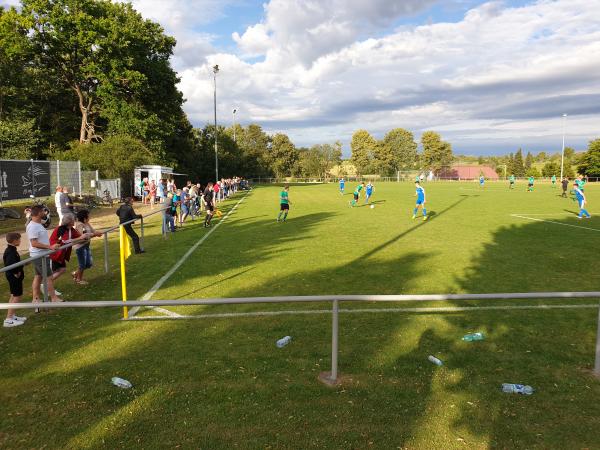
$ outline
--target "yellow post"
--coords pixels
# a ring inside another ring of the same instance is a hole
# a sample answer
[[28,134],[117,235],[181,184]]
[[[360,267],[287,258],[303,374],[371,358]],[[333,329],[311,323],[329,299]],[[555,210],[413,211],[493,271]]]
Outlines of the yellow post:
[[[120,255],[121,277],[122,301],[125,303],[127,300],[126,277],[125,262],[129,248],[129,243],[123,226],[119,226],[119,231]],[[123,318],[128,320],[128,309],[125,305],[123,308]]]

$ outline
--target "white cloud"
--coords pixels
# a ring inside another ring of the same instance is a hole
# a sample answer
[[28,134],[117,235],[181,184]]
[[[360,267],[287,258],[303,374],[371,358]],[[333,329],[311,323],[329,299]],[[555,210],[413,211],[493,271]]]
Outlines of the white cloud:
[[577,147],[600,134],[600,80],[596,75],[600,70],[600,0],[539,0],[522,7],[511,7],[495,0],[470,9],[459,22],[400,27],[389,31],[399,17],[413,14],[431,5],[433,1],[356,0],[271,0],[264,5],[263,19],[246,27],[244,32],[231,34],[238,51],[215,50],[216,37],[198,32],[198,25],[221,17],[226,2],[178,0],[163,3],[156,0],[132,0],[145,15],[159,21],[179,39],[175,62],[180,71],[182,91],[188,100],[185,107],[193,123],[199,127],[212,120],[212,66],[218,63],[218,121],[230,125],[232,108],[237,108],[236,121],[261,123],[267,130],[287,132],[299,146],[338,139],[348,143],[354,130],[364,127],[380,137],[391,128],[400,126],[413,130],[417,136],[425,129],[437,129],[453,142],[457,151],[510,150],[520,146],[557,148],[560,138],[560,114],[569,112],[568,136]]

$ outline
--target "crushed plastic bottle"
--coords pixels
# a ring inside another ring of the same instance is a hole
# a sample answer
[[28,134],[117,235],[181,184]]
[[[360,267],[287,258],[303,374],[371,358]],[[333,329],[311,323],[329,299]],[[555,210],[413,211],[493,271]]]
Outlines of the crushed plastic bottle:
[[127,380],[117,377],[113,377],[111,380],[113,385],[114,385],[123,389],[127,389],[132,388],[132,384]]
[[474,341],[480,341],[485,339],[485,338],[484,334],[480,332],[475,332],[477,333],[472,333],[464,335],[462,338],[463,341],[471,342]]
[[291,340],[292,339],[291,336],[286,336],[282,338],[278,340],[277,340],[276,344],[278,348],[282,348],[288,344]]
[[531,386],[527,385],[507,383],[502,383],[502,392],[507,393],[515,393],[525,395],[529,395],[533,394],[534,390]]
[[442,366],[444,362],[434,356],[433,355],[429,355],[428,358],[429,361],[437,365],[438,366]]

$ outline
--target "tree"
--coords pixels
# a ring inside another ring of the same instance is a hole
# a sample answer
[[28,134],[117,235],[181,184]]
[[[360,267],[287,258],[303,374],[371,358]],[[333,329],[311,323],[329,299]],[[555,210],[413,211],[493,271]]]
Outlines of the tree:
[[578,167],[578,172],[582,174],[591,177],[600,177],[600,139],[596,139],[589,142],[588,148],[582,157],[580,163]]
[[287,176],[291,176],[299,159],[298,151],[287,135],[280,133],[273,135],[271,148],[269,152],[269,164],[274,173],[277,178],[282,178]]
[[425,131],[421,137],[421,141],[423,148],[423,163],[424,167],[433,170],[434,172],[438,172],[451,166],[453,159],[451,144],[441,140],[441,136],[437,133],[433,131]]
[[368,131],[362,129],[355,132],[352,137],[351,144],[351,153],[352,151],[351,161],[359,174],[365,174],[373,168],[373,164],[374,156],[376,151],[377,141],[370,135]]
[[376,145],[374,155],[375,163],[380,174],[383,175],[388,175],[399,170],[405,170],[414,168],[417,160],[417,144],[414,140],[414,136],[410,131],[400,128],[394,128],[385,135],[384,140]]
[[541,176],[540,173],[536,167],[531,167],[526,171],[525,176],[529,177],[531,176],[535,177],[539,177]]
[[241,130],[236,129],[236,142],[242,153],[242,157],[244,168],[244,176],[249,177],[268,177],[273,175],[268,163],[268,151],[271,144],[271,139],[262,129],[259,125],[251,124]]
[[556,177],[560,176],[560,165],[557,163],[553,161],[549,161],[547,162],[546,162],[542,169],[542,176],[547,177],[558,176]]
[[527,152],[524,165],[525,166],[525,170],[527,170],[531,168],[534,161],[533,154],[532,156],[531,152]]
[[[156,110],[148,111],[143,103],[144,93],[158,94],[177,79],[169,66],[168,60],[175,45],[175,40],[164,35],[159,25],[144,19],[127,3],[120,3],[102,0],[22,0],[22,24],[26,29],[35,55],[34,64],[41,70],[53,76],[71,90],[76,97],[81,118],[79,141],[84,144],[100,139],[96,129],[113,119],[112,129],[114,133],[130,132],[134,129],[155,130],[160,124]],[[161,99],[152,99],[164,108]],[[160,82],[166,76],[166,81]]]
[[547,156],[546,152],[542,151],[543,152],[539,152],[535,159],[536,159],[537,162],[545,162],[547,158]]
[[11,159],[31,159],[35,157],[35,152],[39,138],[39,133],[34,127],[34,119],[21,121],[13,120],[0,120],[0,158]]
[[516,177],[521,177],[525,176],[525,168],[523,162],[522,150],[519,148],[514,157],[513,163],[512,172]]

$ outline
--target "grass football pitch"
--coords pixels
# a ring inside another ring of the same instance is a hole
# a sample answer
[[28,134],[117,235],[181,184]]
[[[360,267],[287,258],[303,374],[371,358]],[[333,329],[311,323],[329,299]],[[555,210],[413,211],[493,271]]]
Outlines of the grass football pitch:
[[[600,383],[592,375],[599,299],[544,300],[540,299],[401,303],[341,303],[339,368],[343,383],[332,389],[316,381],[319,373],[330,369],[331,304],[260,304],[256,305],[164,307],[165,311],[141,309],[132,321],[120,321],[120,309],[58,310],[32,315],[24,326],[1,331],[0,448],[312,448],[598,448],[600,444]],[[129,299],[138,299],[155,287],[154,299],[347,294],[421,294],[600,290],[597,259],[600,230],[600,186],[586,186],[591,219],[576,219],[577,204],[547,184],[539,184],[532,193],[521,183],[512,192],[505,183],[487,183],[483,190],[475,183],[425,183],[429,220],[411,219],[415,198],[411,183],[377,183],[370,207],[349,208],[354,183],[341,195],[336,184],[290,186],[291,211],[286,223],[276,223],[280,186],[259,186],[246,195],[241,193],[221,206],[225,219],[159,287],[154,285],[208,232],[197,220],[164,240],[157,217],[148,223],[145,255],[133,256],[127,262]],[[65,277],[56,284],[67,300],[120,299],[116,242],[111,240],[111,274],[104,275],[101,243],[94,243],[95,266],[88,275],[89,286],[72,285]],[[532,384],[536,392],[530,396],[503,394],[499,388],[503,382]],[[135,388],[123,391],[109,383],[113,375],[131,380]],[[468,343],[460,338],[472,330],[485,332],[485,341]],[[423,307],[472,307],[468,310],[421,312]],[[274,342],[285,334],[294,337],[289,345],[279,350]],[[444,360],[442,368],[429,363],[428,354]],[[0,288],[6,298],[8,290],[4,279]],[[561,310],[539,307],[565,305]],[[28,268],[26,286],[33,276]]]

